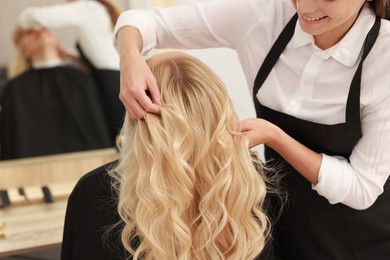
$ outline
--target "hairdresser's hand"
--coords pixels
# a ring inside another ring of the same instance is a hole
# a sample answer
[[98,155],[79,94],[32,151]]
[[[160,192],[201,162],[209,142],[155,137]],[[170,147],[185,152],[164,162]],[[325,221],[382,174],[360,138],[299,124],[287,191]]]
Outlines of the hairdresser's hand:
[[274,150],[309,181],[314,184],[318,183],[318,177],[322,159],[322,155],[308,148],[290,136],[277,126],[263,119],[249,119],[241,122],[240,123],[244,135],[247,139],[249,148],[253,147],[260,144],[265,144]]
[[245,138],[247,138],[249,148],[252,148],[256,146],[261,144],[265,144],[269,145],[272,144],[277,132],[279,128],[270,122],[263,119],[256,118],[254,119],[247,119],[240,122],[240,126],[243,132]]
[[128,116],[132,119],[139,119],[143,118],[146,112],[156,113],[156,114],[160,113],[160,94],[155,77],[141,55],[140,52],[142,45],[142,38],[138,30],[130,26],[124,26],[117,32],[116,41],[117,50],[120,58],[120,69],[121,73],[120,80],[120,94],[119,96],[127,111]]
[[138,119],[143,118],[146,112],[156,113],[156,114],[160,113],[160,94],[155,77],[141,55],[138,55],[125,58],[121,56],[121,63],[120,67],[121,73],[120,82],[121,80],[120,91],[120,98],[126,108],[128,115],[131,119]]

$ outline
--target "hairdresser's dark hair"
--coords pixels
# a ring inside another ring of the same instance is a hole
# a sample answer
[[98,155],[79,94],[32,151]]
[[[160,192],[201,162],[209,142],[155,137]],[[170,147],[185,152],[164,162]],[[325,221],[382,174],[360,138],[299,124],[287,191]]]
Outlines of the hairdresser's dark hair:
[[390,20],[390,1],[388,0],[374,0],[368,2],[375,12],[377,16]]
[[96,0],[104,6],[109,14],[111,21],[113,29],[118,19],[118,18],[122,11],[122,9],[112,1],[108,0]]

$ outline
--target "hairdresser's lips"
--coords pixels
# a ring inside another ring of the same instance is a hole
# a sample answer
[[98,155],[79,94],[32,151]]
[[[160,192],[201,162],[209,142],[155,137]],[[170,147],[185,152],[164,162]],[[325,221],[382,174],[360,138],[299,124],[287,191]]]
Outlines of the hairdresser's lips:
[[327,19],[328,17],[329,16],[313,17],[308,17],[304,15],[301,15],[301,21],[302,21],[306,24],[311,25],[315,25],[321,23]]

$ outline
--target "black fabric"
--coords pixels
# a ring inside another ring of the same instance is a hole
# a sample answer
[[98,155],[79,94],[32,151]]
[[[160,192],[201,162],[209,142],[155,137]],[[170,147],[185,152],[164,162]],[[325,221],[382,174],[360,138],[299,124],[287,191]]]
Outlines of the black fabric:
[[122,127],[123,122],[125,113],[125,108],[119,98],[120,82],[120,70],[104,69],[99,69],[95,67],[84,53],[82,49],[78,43],[76,47],[81,57],[88,66],[90,67],[92,75],[99,89],[100,98],[104,104],[103,108],[108,122],[110,127],[111,138],[114,145],[117,136],[119,132]]
[[91,76],[77,69],[65,67],[57,67],[45,69],[36,69],[25,73],[8,82],[1,100],[2,109],[1,116],[1,149],[0,156],[3,160],[79,151],[112,147],[108,125],[104,114],[96,85]]
[[129,256],[125,252],[120,240],[120,234],[122,223],[117,212],[117,194],[112,188],[112,180],[106,171],[117,162],[111,162],[100,167],[83,176],[78,182],[68,199],[61,253],[61,260],[82,260],[91,259],[96,260],[125,259]]
[[[350,88],[350,91],[348,97],[347,103],[347,107],[352,107],[346,111],[346,122],[356,121],[360,121],[360,100],[361,80],[361,76],[363,63],[366,58],[374,45],[374,44],[379,33],[380,27],[380,19],[381,18],[377,17],[374,25],[366,37],[363,50],[362,56],[359,65],[350,85],[356,87]],[[358,96],[360,98],[354,98]]]
[[103,108],[107,118],[110,129],[111,139],[114,145],[117,136],[121,129],[123,124],[125,113],[125,109],[122,103],[119,98],[120,72],[113,70],[104,70],[100,69],[98,70],[93,70],[92,73],[98,87],[102,102],[105,104]]
[[[279,155],[269,147],[265,147],[265,157],[268,162],[282,166],[281,175],[284,176],[281,181],[284,188],[288,195],[288,203],[284,205],[282,217],[275,223],[273,244],[262,253],[263,259],[297,259],[301,260],[324,259],[340,260],[357,259],[390,259],[390,212],[387,205],[390,199],[389,180],[384,187],[384,192],[368,210],[355,210],[342,204],[333,205],[311,188],[311,183],[304,178],[296,171]],[[364,60],[374,44],[380,28],[380,19],[377,18],[365,41],[362,58],[351,84],[348,99],[346,103],[346,123],[327,125],[310,122],[273,110],[260,104],[255,95],[277,61],[276,56],[281,53],[293,35],[294,26],[288,25],[278,38],[277,49],[272,49],[259,71],[253,93],[257,116],[265,119],[277,125],[291,136],[314,151],[334,155],[343,156],[348,159],[354,147],[362,135],[360,123],[360,92],[360,79]],[[272,202],[272,198],[267,198]]]

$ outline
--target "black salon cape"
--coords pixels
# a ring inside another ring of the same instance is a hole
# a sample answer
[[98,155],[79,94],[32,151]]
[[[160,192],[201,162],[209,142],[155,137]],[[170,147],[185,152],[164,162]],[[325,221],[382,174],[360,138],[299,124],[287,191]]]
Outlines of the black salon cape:
[[112,143],[116,145],[116,139],[122,127],[124,119],[125,113],[125,108],[123,104],[119,99],[120,87],[120,73],[119,69],[105,69],[96,67],[87,56],[81,47],[80,44],[76,44],[76,48],[78,51],[80,56],[83,61],[89,68],[98,88],[102,102],[105,104],[103,108],[109,125],[109,129],[111,134]]
[[[117,196],[111,187],[112,179],[107,173],[107,169],[111,167],[116,162],[113,162],[102,166],[88,173],[81,178],[70,195],[68,202],[65,220],[64,230],[61,254],[61,260],[93,260],[126,259],[128,256],[121,245],[120,236],[121,225],[114,226],[119,222],[120,218],[117,212]],[[114,228],[109,228],[115,226]]]
[[[61,253],[61,260],[94,260],[133,259],[130,254],[126,252],[121,243],[120,238],[120,233],[123,225],[117,212],[117,194],[112,187],[112,179],[107,172],[111,168],[118,162],[116,161],[104,165],[86,174],[78,181],[69,198],[66,213]],[[136,248],[140,241],[136,239],[132,245]]]
[[11,159],[79,151],[111,147],[109,127],[103,111],[102,104],[96,85],[91,76],[77,69],[69,67],[52,67],[54,68],[36,69],[27,72],[13,79],[6,86],[1,101],[2,108],[0,136],[1,150],[0,159]]

